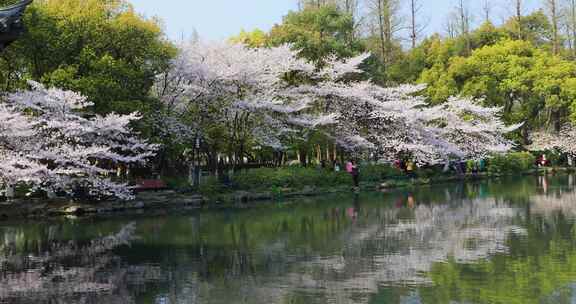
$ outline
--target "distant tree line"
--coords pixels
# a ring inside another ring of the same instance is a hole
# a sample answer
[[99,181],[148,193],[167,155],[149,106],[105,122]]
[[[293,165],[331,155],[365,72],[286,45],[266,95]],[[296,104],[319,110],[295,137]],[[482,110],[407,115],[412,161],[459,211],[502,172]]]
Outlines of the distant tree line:
[[540,9],[529,12],[523,0],[512,0],[506,3],[510,16],[501,24],[495,24],[493,6],[502,2],[486,0],[481,3],[481,14],[473,15],[470,0],[457,0],[446,18],[444,32],[426,35],[427,18],[422,10],[422,1],[374,0],[353,1],[335,0],[300,0],[299,5],[300,11],[290,13],[268,33],[260,31],[242,32],[231,40],[244,43],[253,47],[268,46],[290,43],[302,50],[301,55],[320,64],[327,54],[336,54],[341,57],[368,51],[373,55],[363,68],[370,79],[385,86],[407,83],[419,83],[428,85],[425,95],[433,104],[443,103],[452,95],[463,95],[483,99],[486,106],[500,106],[504,108],[504,120],[508,123],[526,123],[514,136],[518,143],[528,144],[532,130],[556,132],[575,119],[576,99],[576,0],[542,0]]

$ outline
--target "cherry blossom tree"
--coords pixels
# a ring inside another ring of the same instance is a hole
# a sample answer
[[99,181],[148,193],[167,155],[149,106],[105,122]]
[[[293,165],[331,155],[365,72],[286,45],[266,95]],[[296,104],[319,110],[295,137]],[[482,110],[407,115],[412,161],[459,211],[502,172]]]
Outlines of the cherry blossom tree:
[[223,152],[238,160],[245,155],[250,144],[262,145],[278,151],[286,148],[287,139],[296,136],[301,129],[317,127],[332,122],[333,114],[324,115],[309,110],[315,101],[305,96],[293,95],[290,89],[294,84],[305,79],[315,71],[315,66],[300,58],[287,46],[272,48],[252,49],[244,46],[224,43],[206,43],[198,42],[182,46],[178,58],[174,61],[172,70],[158,79],[155,91],[167,107],[165,116],[171,118],[172,125],[184,123],[190,115],[196,118],[192,125],[188,123],[203,140],[203,147],[210,160],[216,157],[215,152]]
[[526,148],[533,150],[552,150],[556,149],[562,153],[567,154],[570,165],[572,165],[573,161],[576,156],[576,127],[571,123],[566,123],[561,128],[559,132],[540,131],[532,133],[530,137],[531,144]]
[[70,194],[79,189],[86,189],[91,196],[113,196],[125,199],[131,198],[130,190],[127,185],[112,181],[108,176],[114,166],[118,164],[129,164],[142,163],[152,156],[157,147],[136,137],[129,124],[141,118],[137,113],[126,115],[110,114],[106,116],[90,115],[85,109],[92,105],[85,97],[77,93],[53,88],[48,89],[37,83],[31,82],[31,90],[18,92],[7,95],[0,107],[0,182],[6,190],[20,183],[31,185],[33,190],[64,191]]
[[431,115],[428,117],[427,126],[437,132],[437,137],[446,142],[444,145],[452,144],[457,149],[455,154],[467,159],[473,159],[484,158],[494,153],[503,153],[508,151],[513,148],[514,144],[511,140],[507,139],[505,135],[516,130],[521,127],[523,123],[507,126],[503,122],[500,116],[504,108],[499,107],[488,107],[480,106],[481,101],[463,97],[451,97],[447,102],[434,107],[425,109]]
[[530,149],[539,150],[546,150],[557,149],[563,153],[570,155],[572,157],[576,157],[576,129],[573,124],[569,123],[565,123],[562,127],[558,133],[544,131],[540,131],[532,133],[530,137],[531,142]]
[[391,88],[384,88],[364,79],[360,66],[371,54],[364,54],[343,60],[335,57],[329,58],[319,67],[300,58],[297,51],[288,46],[255,49],[240,45],[195,43],[181,47],[181,54],[175,62],[172,71],[159,80],[159,95],[167,106],[179,114],[193,112],[197,113],[200,129],[205,129],[203,121],[229,126],[228,139],[239,140],[236,145],[241,146],[249,140],[277,149],[285,149],[288,143],[295,138],[305,137],[312,131],[322,133],[347,150],[371,151],[380,158],[390,160],[403,153],[408,153],[416,162],[432,164],[445,161],[450,158],[479,158],[495,152],[502,152],[511,149],[512,143],[503,136],[519,126],[505,126],[499,118],[500,108],[484,108],[474,100],[465,98],[451,98],[441,105],[431,106],[418,93],[426,87],[407,85]]
[[423,97],[417,94],[426,87],[422,85],[406,85],[390,88],[385,88],[375,85],[368,81],[352,82],[344,82],[347,75],[360,72],[358,65],[366,58],[361,56],[346,62],[334,62],[329,66],[330,72],[320,72],[325,76],[319,84],[296,88],[300,92],[306,92],[325,102],[326,110],[337,114],[336,126],[330,129],[336,141],[348,149],[370,149],[381,159],[391,160],[402,154],[408,154],[416,161],[422,164],[435,164],[451,158],[481,158],[493,153],[508,151],[513,145],[504,135],[516,129],[522,125],[505,126],[500,118],[501,108],[488,108],[478,105],[479,101],[468,98],[452,97],[445,103],[431,107]]

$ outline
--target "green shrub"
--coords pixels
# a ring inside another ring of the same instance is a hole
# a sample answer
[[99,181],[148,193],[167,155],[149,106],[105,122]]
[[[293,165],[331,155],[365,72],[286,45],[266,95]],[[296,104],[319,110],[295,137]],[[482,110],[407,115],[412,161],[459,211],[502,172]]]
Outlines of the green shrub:
[[[352,179],[350,175],[345,171],[335,172],[329,169],[307,168],[295,166],[290,167],[274,168],[265,168],[251,169],[238,172],[231,177],[232,182],[230,187],[225,187],[219,183],[216,178],[210,178],[202,183],[200,187],[200,193],[207,195],[212,195],[228,191],[269,191],[276,195],[281,195],[285,189],[299,190],[307,186],[318,187],[333,187],[351,185]],[[386,180],[397,180],[404,175],[401,171],[389,165],[379,164],[360,165],[360,182],[380,182]],[[424,169],[418,169],[418,175],[428,182],[431,177],[443,174],[441,168],[432,167]]]
[[350,183],[350,176],[345,172],[335,172],[327,170],[297,167],[287,167],[285,168],[267,168],[253,169],[237,173],[233,177],[234,188],[239,189],[259,189],[286,188],[301,188],[307,186],[328,186],[346,183]]
[[275,186],[270,189],[270,191],[272,195],[275,199],[279,199],[283,197],[284,196],[283,189],[280,187]]
[[200,194],[207,196],[213,196],[221,193],[226,190],[224,185],[219,181],[217,177],[213,176],[212,176],[205,178],[199,186],[198,190]]
[[377,164],[371,164],[369,165],[365,165],[360,167],[361,180],[366,181],[376,182],[381,181],[385,179],[398,177],[404,175],[401,171],[389,165]]
[[525,152],[515,152],[502,155],[496,155],[492,157],[489,161],[488,167],[488,171],[493,174],[519,174],[533,168],[536,158],[531,153]]
[[567,161],[564,155],[556,150],[546,151],[546,158],[550,163],[550,165],[555,166],[559,166],[563,165],[567,163]]
[[[236,173],[232,178],[234,190],[264,190],[289,188],[298,189],[308,186],[325,187],[344,185],[349,185],[353,182],[350,176],[346,171],[335,172],[327,169],[310,168],[306,168],[294,166],[294,167],[252,169]],[[389,165],[383,164],[369,164],[360,166],[360,182],[380,182],[384,180],[397,179],[405,176],[401,171]],[[424,179],[443,174],[441,168],[427,168],[418,170],[419,175],[421,172]]]
[[173,189],[182,189],[191,187],[190,183],[187,176],[164,176],[163,175],[162,180],[166,185],[168,188]]
[[435,166],[433,167],[427,167],[421,168],[416,171],[416,172],[419,178],[420,177],[428,179],[433,179],[433,178],[442,176],[448,174],[450,174],[450,172],[446,173],[443,172],[443,166]]

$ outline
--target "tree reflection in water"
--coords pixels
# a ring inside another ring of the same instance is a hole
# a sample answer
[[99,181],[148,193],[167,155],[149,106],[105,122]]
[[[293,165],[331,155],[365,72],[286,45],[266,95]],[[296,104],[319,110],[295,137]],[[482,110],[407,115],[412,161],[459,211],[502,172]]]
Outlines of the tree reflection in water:
[[121,260],[112,253],[114,249],[131,243],[135,238],[135,222],[123,227],[118,233],[101,238],[95,239],[83,244],[79,242],[71,241],[63,243],[51,242],[48,248],[38,248],[35,253],[23,254],[13,247],[14,242],[7,242],[5,234],[5,243],[2,248],[0,258],[2,274],[0,278],[0,302],[5,303],[131,303],[130,296],[125,287],[127,276],[131,273],[144,271],[136,268],[130,269],[123,267]]
[[[571,303],[563,300],[571,296],[576,275],[576,244],[574,240],[576,209],[573,177],[551,177],[477,183],[453,184],[405,193],[369,194],[317,198],[292,204],[279,204],[258,208],[202,212],[189,215],[142,217],[121,229],[125,219],[109,219],[83,225],[64,223],[55,230],[38,225],[43,234],[35,239],[25,225],[0,227],[0,303],[227,303],[307,303],[427,303]],[[117,231],[108,237],[85,241],[95,235],[105,235],[112,231]],[[55,236],[76,241],[61,241]],[[74,233],[64,235],[59,229]]]
[[[520,209],[511,208],[495,199],[464,201],[459,207],[451,207],[447,205],[420,205],[415,207],[413,218],[393,221],[399,218],[398,209],[389,209],[384,216],[392,222],[383,226],[377,223],[353,229],[348,237],[348,243],[341,256],[319,257],[301,265],[299,273],[289,273],[284,284],[294,286],[301,292],[315,293],[320,287],[326,303],[367,303],[371,295],[378,293],[379,288],[383,286],[421,286],[433,283],[426,275],[435,263],[453,260],[462,263],[470,263],[487,258],[494,254],[507,252],[506,241],[511,234],[524,234],[525,230],[512,223],[514,218],[520,215]],[[282,299],[276,299],[273,303],[281,303]]]
[[[523,217],[522,208],[513,207],[506,201],[495,198],[483,198],[467,199],[462,188],[448,190],[446,198],[422,203],[417,201],[417,195],[407,194],[392,208],[388,205],[365,206],[358,200],[343,208],[339,207],[331,209],[322,216],[311,214],[302,215],[300,221],[284,222],[283,230],[291,233],[278,235],[269,242],[259,243],[257,248],[247,248],[256,236],[250,227],[264,229],[264,223],[254,219],[248,223],[228,223],[246,238],[235,242],[227,264],[222,265],[225,269],[221,279],[216,273],[201,275],[199,279],[206,288],[199,291],[200,303],[228,303],[229,299],[243,299],[250,303],[367,303],[383,288],[404,288],[415,289],[433,284],[432,279],[427,275],[435,264],[453,261],[460,263],[472,263],[489,258],[493,255],[509,253],[507,241],[511,236],[524,237],[526,231],[515,223]],[[414,303],[418,296],[418,292],[407,292],[397,303]],[[176,293],[171,296],[172,303],[186,303],[186,296]],[[298,238],[299,231],[307,236],[300,246],[291,239]],[[208,250],[206,260],[197,266],[210,268],[210,254]],[[326,250],[331,246],[336,246],[335,250]],[[328,239],[324,247],[323,238]]]
[[549,216],[551,215],[560,213],[569,216],[576,216],[576,193],[572,187],[574,186],[574,176],[569,174],[567,181],[569,187],[556,187],[552,189],[549,189],[548,184],[548,180],[546,176],[539,177],[539,184],[541,192],[537,195],[535,195],[530,198],[531,204],[531,212]]

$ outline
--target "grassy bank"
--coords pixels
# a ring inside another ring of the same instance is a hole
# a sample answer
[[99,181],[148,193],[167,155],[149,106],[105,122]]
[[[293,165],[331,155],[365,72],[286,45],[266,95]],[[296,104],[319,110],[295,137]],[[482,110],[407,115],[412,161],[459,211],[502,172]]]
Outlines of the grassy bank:
[[[303,196],[320,196],[326,194],[350,192],[352,187],[352,178],[346,173],[320,169],[292,167],[273,169],[258,169],[242,172],[233,176],[233,182],[226,186],[214,178],[210,178],[200,188],[201,193],[193,193],[171,190],[139,193],[134,201],[102,201],[98,202],[60,198],[51,200],[28,197],[0,203],[0,221],[19,218],[42,218],[99,214],[142,212],[178,212],[191,209],[248,206],[237,202],[264,201],[297,198],[299,202]],[[409,178],[400,171],[385,165],[367,165],[361,166],[362,183],[360,188],[365,192],[380,190],[404,189],[410,191],[433,185],[483,179],[506,177],[517,175],[538,175],[574,172],[576,168],[558,167],[539,168],[522,161],[506,162],[506,168],[501,167],[502,162],[494,161],[485,171],[474,174],[457,175],[450,172],[444,173],[441,168],[432,168],[418,169],[416,178]]]
[[[240,172],[230,177],[230,183],[224,184],[215,177],[208,178],[200,187],[199,192],[210,201],[251,200],[278,198],[299,195],[310,195],[346,191],[350,191],[352,184],[351,176],[345,172],[336,172],[332,170],[319,168],[285,167],[281,168],[269,168],[253,169]],[[468,179],[474,179],[516,175],[538,174],[542,173],[569,170],[569,168],[539,168],[535,166],[535,158],[531,153],[518,152],[492,158],[487,163],[485,168],[477,173],[468,163],[465,174],[457,174],[453,169],[445,173],[442,166],[427,167],[417,169],[414,177],[409,177],[402,171],[389,165],[379,164],[366,164],[360,166],[361,186],[362,190],[370,190],[419,186]]]

